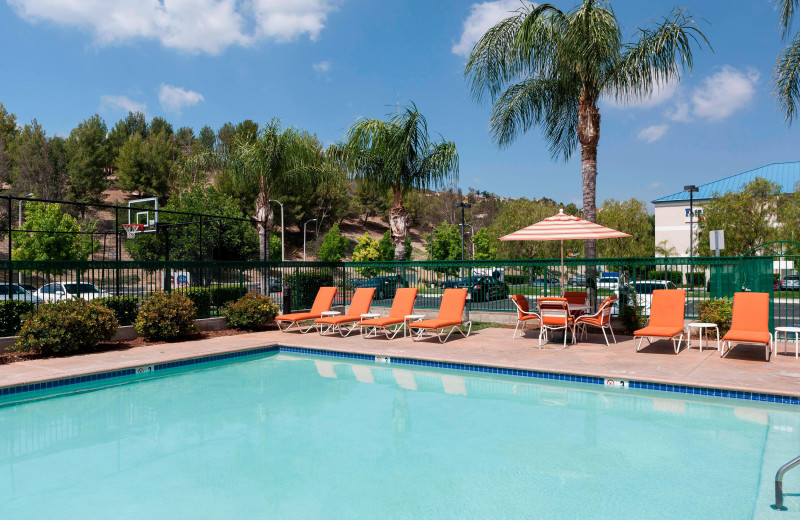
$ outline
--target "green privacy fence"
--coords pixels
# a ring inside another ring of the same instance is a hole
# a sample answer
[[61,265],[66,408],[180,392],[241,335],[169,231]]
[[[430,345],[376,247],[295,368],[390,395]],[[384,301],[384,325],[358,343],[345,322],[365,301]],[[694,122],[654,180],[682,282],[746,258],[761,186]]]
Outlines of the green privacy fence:
[[[595,307],[605,297],[613,295],[633,298],[645,314],[649,314],[650,293],[658,288],[681,288],[687,291],[686,317],[697,317],[697,303],[708,298],[729,297],[740,290],[770,292],[775,326],[800,322],[797,287],[774,288],[773,257],[741,257],[566,259],[562,278],[559,259],[528,260],[330,263],[319,262],[119,261],[52,262],[0,261],[0,299],[28,298],[20,293],[24,287],[46,302],[77,295],[88,298],[99,296],[134,296],[144,300],[155,291],[184,291],[196,302],[200,316],[218,316],[223,304],[253,290],[270,295],[283,308],[282,286],[291,287],[291,309],[309,308],[319,287],[331,285],[339,288],[334,305],[347,305],[357,287],[375,287],[374,307],[389,307],[396,290],[401,287],[418,287],[417,309],[438,309],[443,290],[449,287],[465,287],[469,289],[471,311],[515,312],[507,295],[521,293],[533,300],[543,296],[559,295],[564,291],[587,291]],[[781,264],[796,267],[798,258],[784,257]]]

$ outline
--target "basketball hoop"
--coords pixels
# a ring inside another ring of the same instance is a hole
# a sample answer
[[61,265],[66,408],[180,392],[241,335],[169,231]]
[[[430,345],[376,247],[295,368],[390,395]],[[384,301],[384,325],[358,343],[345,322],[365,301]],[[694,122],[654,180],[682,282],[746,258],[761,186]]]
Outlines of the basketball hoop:
[[128,224],[122,224],[125,231],[128,239],[135,239],[136,234],[144,230],[144,224],[136,223],[130,223]]

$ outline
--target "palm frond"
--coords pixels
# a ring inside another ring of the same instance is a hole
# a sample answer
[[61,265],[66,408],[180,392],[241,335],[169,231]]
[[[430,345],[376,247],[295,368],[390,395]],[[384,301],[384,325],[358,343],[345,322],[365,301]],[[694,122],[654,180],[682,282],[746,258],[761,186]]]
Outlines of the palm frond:
[[782,33],[782,37],[786,38],[790,32],[793,18],[795,10],[800,6],[800,0],[775,0],[776,6],[779,13],[780,22],[780,26]]
[[649,96],[656,85],[665,83],[678,78],[683,71],[693,72],[693,47],[711,46],[695,20],[685,9],[675,8],[667,17],[647,28],[639,28],[633,42],[625,45],[620,62],[609,82],[609,86],[619,100],[637,99]]
[[781,53],[773,73],[774,80],[773,93],[777,98],[778,104],[784,113],[786,121],[790,124],[797,114],[797,108],[796,104],[800,98],[800,33],[794,39]]

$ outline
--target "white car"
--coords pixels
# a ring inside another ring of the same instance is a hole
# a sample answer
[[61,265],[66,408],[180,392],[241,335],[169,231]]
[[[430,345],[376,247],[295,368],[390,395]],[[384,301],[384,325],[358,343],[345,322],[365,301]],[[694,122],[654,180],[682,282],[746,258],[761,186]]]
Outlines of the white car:
[[636,300],[636,304],[642,311],[644,315],[649,316],[650,312],[653,291],[664,289],[677,289],[677,287],[672,281],[658,280],[648,280],[634,283],[634,291]]
[[52,302],[64,300],[72,298],[82,298],[86,300],[92,300],[96,298],[101,298],[109,296],[93,284],[88,283],[62,282],[55,282],[43,286],[37,290],[36,295],[42,300],[48,302]]
[[620,281],[619,277],[613,276],[609,276],[605,277],[601,277],[597,279],[597,289],[611,289],[615,290],[619,289]]

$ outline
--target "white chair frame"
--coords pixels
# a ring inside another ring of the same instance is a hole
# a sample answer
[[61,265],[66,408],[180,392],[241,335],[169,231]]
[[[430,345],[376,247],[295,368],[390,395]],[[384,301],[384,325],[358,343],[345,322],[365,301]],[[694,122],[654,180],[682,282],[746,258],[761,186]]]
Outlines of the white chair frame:
[[541,322],[541,318],[537,312],[533,311],[526,311],[522,310],[518,304],[513,298],[514,297],[509,296],[509,298],[517,309],[518,315],[515,330],[512,339],[517,338],[517,333],[519,330],[519,336],[521,339],[524,335],[525,325],[529,320],[522,320],[519,318],[523,315],[529,315],[536,316]]
[[[617,300],[612,300],[602,305],[594,315],[583,315],[576,318],[575,323],[576,332],[579,333],[581,338],[585,338],[587,334],[587,325],[598,327],[602,330],[607,346],[609,346],[609,343],[606,332],[606,328],[610,331],[615,344],[617,343],[615,337],[613,329],[611,325],[610,317],[613,305]],[[599,326],[587,322],[581,318],[599,318],[603,326]],[[608,317],[608,323],[602,323],[607,315]]]
[[[679,354],[681,345],[685,331],[681,331],[680,335],[676,335],[670,338],[672,340],[674,349],[676,354]],[[643,340],[646,339],[648,340],[648,345],[652,344],[653,337],[658,337],[659,339],[663,339],[667,336],[641,336],[637,345],[637,352],[640,351]],[[675,337],[679,336],[676,344]]]
[[[575,335],[574,320],[571,328],[569,322],[570,314],[568,302],[547,302],[546,306],[542,308],[537,300],[537,306],[539,306],[540,325],[539,344],[541,347],[543,338],[548,342],[547,334],[549,330],[564,330],[564,348],[567,348],[567,336],[570,331],[572,334],[572,343],[575,344]],[[551,317],[564,318],[564,325],[547,325],[543,322],[545,317]]]
[[[313,321],[318,318],[312,318],[308,319],[295,321],[281,320],[276,321],[277,326],[281,332],[288,332],[292,326],[296,326],[299,331],[304,334],[309,332],[316,327]],[[309,321],[311,322],[309,326],[305,329],[303,329],[302,322],[307,322]],[[281,323],[289,323],[289,325],[284,328],[281,328]]]
[[[770,338],[769,343],[765,344],[766,350],[766,361],[769,361],[771,352],[777,353],[777,345],[775,341],[772,333],[770,331]],[[731,344],[731,340],[726,340],[722,342],[720,357],[724,357],[727,347],[727,352],[731,351],[733,347]],[[741,341],[737,341],[737,343],[754,344],[759,344],[754,342]]]
[[[458,331],[463,337],[468,337],[471,332],[472,323],[470,320],[459,325],[452,326],[446,336],[442,339],[443,332],[447,327],[432,329],[434,328],[422,328],[414,327],[413,325],[409,326],[409,333],[413,341],[417,341],[422,339],[423,335],[426,330],[436,330],[436,335],[440,342],[444,344],[454,331]],[[467,326],[467,331],[466,333],[462,330],[461,326]],[[415,329],[419,330],[415,335],[414,331]]]

